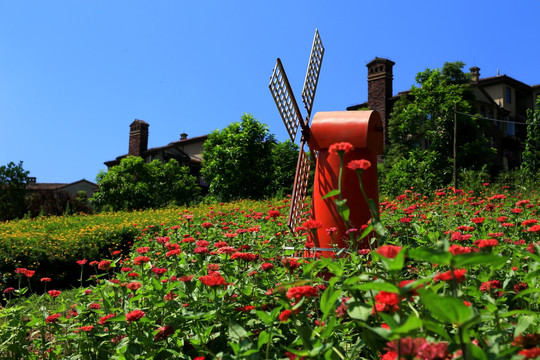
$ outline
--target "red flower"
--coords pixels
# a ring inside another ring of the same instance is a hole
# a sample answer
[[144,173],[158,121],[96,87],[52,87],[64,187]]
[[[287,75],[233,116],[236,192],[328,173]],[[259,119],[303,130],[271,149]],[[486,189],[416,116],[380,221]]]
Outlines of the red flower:
[[467,253],[469,253],[473,250],[469,247],[465,247],[453,244],[449,248],[449,252],[450,252],[454,255],[464,254]]
[[262,264],[261,265],[262,270],[266,271],[270,270],[274,268],[274,265],[272,263],[268,263],[266,262]]
[[111,266],[111,261],[105,260],[101,260],[98,265],[98,269],[103,270],[109,270]]
[[259,258],[259,254],[249,253],[236,252],[231,256],[231,260],[239,259],[247,261],[254,261],[258,259]]
[[354,170],[359,170],[363,171],[368,169],[371,165],[371,162],[367,160],[363,159],[359,159],[361,160],[354,160],[349,162],[347,166],[349,169]]
[[291,310],[285,309],[287,310],[283,310],[278,317],[280,322],[285,322],[289,320],[289,318],[294,314],[292,313],[296,314],[299,313],[300,309],[292,310]]
[[171,250],[166,253],[166,256],[169,257],[171,256],[180,254],[180,249],[174,249],[176,250]]
[[208,229],[214,226],[213,225],[213,224],[209,222],[203,222],[201,225],[203,228]]
[[150,261],[150,258],[147,256],[137,256],[139,257],[135,257],[134,262],[135,265],[142,265]]
[[91,303],[89,306],[90,309],[98,310],[101,309],[101,305],[98,303]]
[[46,321],[46,323],[57,323],[59,318],[62,316],[58,313],[55,314],[47,316]]
[[480,217],[476,218],[472,218],[471,221],[476,224],[480,224],[484,222],[485,221],[485,217]]
[[527,289],[528,288],[528,284],[523,282],[517,283],[519,284],[514,285],[514,290],[517,294],[518,293],[522,291]]
[[142,287],[142,284],[138,282],[132,282],[128,284],[127,283],[127,288],[133,291],[135,291]]
[[194,253],[199,254],[206,254],[210,252],[210,250],[206,247],[196,247],[193,251]]
[[149,247],[141,247],[136,250],[139,254],[143,254],[147,253],[150,249]]
[[498,245],[498,241],[495,239],[490,239],[484,240],[480,239],[475,241],[474,244],[480,248],[489,248],[494,247]]
[[521,225],[526,227],[527,226],[533,225],[538,223],[538,220],[536,219],[530,219],[522,221]]
[[61,291],[57,290],[49,290],[48,293],[52,298],[58,297],[61,293]]
[[496,280],[491,280],[481,284],[480,289],[483,292],[490,292],[491,289],[499,289],[501,288],[501,284],[500,281]]
[[94,327],[93,325],[86,325],[88,326],[83,326],[76,328],[81,330],[83,330],[81,331],[87,332],[91,331]]
[[299,301],[303,297],[314,297],[318,296],[318,289],[315,287],[311,286],[307,285],[309,286],[302,286],[292,287],[288,289],[286,296],[290,299],[294,299],[295,301]]
[[39,280],[42,282],[51,282],[52,280],[52,279],[48,277],[44,277]]
[[86,264],[87,262],[87,260],[85,259],[81,259],[83,260],[78,260],[75,262],[79,265],[81,265],[81,266]]
[[173,334],[174,334],[175,331],[173,326],[171,325],[167,325],[158,328],[158,331],[154,337],[154,341],[159,341],[164,339],[168,337]]
[[179,276],[178,281],[183,282],[188,282],[192,281],[192,280],[194,276],[195,275],[185,275],[180,277]]
[[[387,347],[386,349],[397,354],[400,349],[401,355],[406,358],[412,358],[418,355],[419,351],[423,347],[427,344],[427,340],[423,338],[413,338],[407,337],[392,341],[387,343]],[[398,351],[398,342],[399,341],[400,348]]]
[[197,279],[206,286],[216,286],[225,285],[226,283],[225,279],[219,274],[215,273],[211,275],[201,276]]
[[98,324],[103,325],[107,322],[107,320],[116,316],[116,314],[110,314],[102,317],[100,317],[100,321],[99,319]]
[[152,270],[156,275],[160,275],[165,273],[166,271],[167,273],[167,269],[165,268],[161,268],[153,267]]
[[318,229],[323,227],[323,226],[322,222],[312,219],[310,219],[303,223],[303,226],[307,229]]
[[384,291],[380,291],[375,297],[375,309],[380,312],[387,312],[392,313],[399,310],[399,298],[398,294]]
[[[446,271],[448,272],[437,274],[434,278],[435,281],[452,281],[453,279],[452,272],[450,271]],[[453,273],[457,283],[464,282],[465,278],[466,269],[458,269],[453,271]]]
[[533,225],[535,226],[531,226],[527,231],[530,232],[540,232],[540,225]]
[[285,268],[286,268],[290,271],[292,271],[300,267],[300,262],[299,264],[296,258],[283,258],[281,261],[281,262]]
[[29,278],[33,276],[35,272],[34,270],[26,270],[24,273],[25,276]]
[[518,354],[524,356],[526,360],[527,359],[538,359],[536,358],[540,357],[540,347],[537,347],[529,349],[524,349],[519,351]]
[[196,246],[199,247],[207,247],[209,246],[209,242],[205,240],[199,240],[195,242]]
[[337,154],[342,155],[348,152],[354,148],[353,145],[347,142],[339,142],[341,143],[336,143],[332,144],[329,148],[329,154]]
[[144,311],[140,310],[135,310],[126,314],[126,321],[129,323],[140,320],[142,318],[146,315]]
[[375,251],[379,254],[382,255],[387,258],[395,258],[402,248],[401,246],[388,245],[384,245],[380,247]]

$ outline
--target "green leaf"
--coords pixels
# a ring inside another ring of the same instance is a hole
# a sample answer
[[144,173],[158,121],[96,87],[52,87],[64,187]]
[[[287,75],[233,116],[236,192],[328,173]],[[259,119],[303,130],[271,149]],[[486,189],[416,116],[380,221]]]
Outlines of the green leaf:
[[240,325],[236,323],[231,321],[230,323],[229,321],[229,337],[235,341],[239,341],[239,340],[248,336],[248,332]]
[[519,318],[518,323],[514,330],[514,337],[521,335],[522,333],[526,331],[529,326],[534,323],[535,317],[531,316],[524,316]]
[[351,286],[351,289],[366,291],[374,290],[375,291],[383,291],[395,293],[399,293],[399,288],[395,285],[391,283],[387,282],[377,281],[371,281],[373,282],[368,282],[356,285]]
[[417,247],[419,248],[410,249],[408,252],[408,256],[416,260],[425,261],[434,264],[445,265],[449,265],[451,261],[454,256],[452,253],[438,249],[436,249],[425,247]]
[[390,329],[392,330],[392,334],[402,335],[406,335],[415,330],[423,326],[422,322],[416,315],[412,314],[412,315],[408,317],[404,324],[403,324],[396,328]]
[[341,292],[334,289],[333,285],[330,284],[323,293],[321,297],[320,304],[321,310],[323,314],[322,320],[326,319],[330,312],[335,309],[335,304],[341,294]]
[[474,317],[474,313],[472,308],[465,305],[461,299],[449,296],[441,296],[436,294],[429,290],[421,289],[417,290],[420,295],[420,299],[428,310],[437,318],[441,321],[452,324],[462,324]]
[[332,190],[322,197],[321,196],[321,200],[338,195],[340,194],[340,191],[337,189],[333,189],[335,190]]
[[346,204],[347,199],[344,199],[340,201],[339,200],[335,200],[335,202],[337,206],[337,210],[340,215],[345,222],[348,222],[349,220],[350,210]]
[[265,311],[260,310],[256,310],[256,315],[267,325],[272,325],[274,321],[273,317],[268,313]]
[[347,312],[350,317],[354,319],[365,321],[367,320],[372,313],[372,308],[370,305],[356,301],[351,301],[353,302],[347,303],[348,307]]
[[265,330],[264,330],[259,333],[257,348],[259,349],[270,340],[270,334]]
[[471,253],[467,253],[465,254],[460,254],[453,257],[452,262],[455,267],[464,267],[468,265],[500,265],[505,264],[508,258],[493,254]]

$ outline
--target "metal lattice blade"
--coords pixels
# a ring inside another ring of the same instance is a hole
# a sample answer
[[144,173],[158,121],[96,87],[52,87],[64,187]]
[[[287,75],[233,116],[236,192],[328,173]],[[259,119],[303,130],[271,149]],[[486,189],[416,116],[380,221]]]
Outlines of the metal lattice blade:
[[317,85],[325,49],[320,38],[318,30],[316,30],[314,38],[304,84],[304,87],[302,93],[302,98],[305,107],[308,113],[305,124],[307,126],[310,118]]
[[288,223],[289,228],[293,231],[299,226],[302,219],[302,215],[305,209],[305,201],[308,185],[311,163],[304,150],[304,140],[302,140],[300,146],[294,183],[289,214]]
[[302,117],[301,113],[284,70],[280,59],[278,58],[272,75],[270,81],[269,87],[275,102],[291,139],[294,142],[300,121],[301,121]]

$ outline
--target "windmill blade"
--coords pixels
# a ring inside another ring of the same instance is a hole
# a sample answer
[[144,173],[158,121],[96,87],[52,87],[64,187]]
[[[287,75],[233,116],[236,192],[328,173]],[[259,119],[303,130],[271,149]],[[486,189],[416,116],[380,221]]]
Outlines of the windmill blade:
[[284,70],[280,59],[278,58],[272,75],[270,81],[269,87],[275,102],[291,139],[294,143],[300,120],[301,122],[302,117],[301,113]]
[[302,139],[298,158],[293,189],[289,214],[288,223],[289,228],[293,231],[298,227],[302,218],[302,214],[305,208],[305,201],[308,185],[311,163],[304,150],[304,146],[305,144],[304,139]]
[[324,53],[325,50],[317,29],[316,29],[307,70],[302,94],[302,98],[305,107],[308,113],[305,123],[305,127],[309,126],[309,121],[311,114],[316,89],[318,81]]

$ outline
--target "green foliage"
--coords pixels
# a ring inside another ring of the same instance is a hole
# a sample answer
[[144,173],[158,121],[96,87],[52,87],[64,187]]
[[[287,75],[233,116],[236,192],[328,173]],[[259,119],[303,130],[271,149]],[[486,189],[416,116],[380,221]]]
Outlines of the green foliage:
[[[428,69],[417,74],[416,81],[419,86],[413,86],[409,95],[401,97],[395,104],[389,119],[389,138],[390,144],[385,150],[385,161],[381,169],[383,181],[390,180],[384,186],[392,193],[398,193],[404,189],[395,187],[399,184],[412,182],[405,181],[393,182],[397,177],[395,166],[400,165],[402,170],[407,169],[412,172],[403,174],[404,178],[415,179],[419,173],[412,165],[420,162],[427,167],[424,173],[429,175],[429,185],[425,184],[421,187],[425,189],[431,186],[430,190],[445,186],[451,179],[453,154],[454,110],[458,111],[457,124],[457,163],[458,169],[479,169],[491,163],[493,152],[487,145],[487,141],[483,134],[483,130],[487,125],[485,121],[458,114],[472,112],[473,92],[468,84],[469,76],[460,69],[465,65],[461,62],[447,62],[442,69]],[[418,183],[423,179],[417,179]]]
[[427,194],[438,188],[443,184],[450,182],[452,174],[451,169],[451,159],[441,159],[438,153],[432,150],[422,150],[417,148],[409,152],[408,156],[401,158],[388,170],[381,173],[380,190],[383,194],[395,196],[407,189],[413,188],[415,192]]
[[26,189],[28,181],[28,177],[29,171],[24,170],[22,165],[23,163],[21,160],[18,165],[11,161],[8,165],[0,166],[0,221],[10,220],[18,218],[23,216],[26,208],[25,203]]
[[273,134],[270,134],[267,126],[256,119],[250,114],[244,114],[240,122],[235,122],[220,131],[216,130],[210,134],[204,145],[203,160],[201,174],[210,185],[210,194],[224,201],[243,198],[259,199],[275,195],[277,192],[288,191],[292,185],[296,163],[297,149],[292,142],[277,143]]
[[522,168],[531,174],[536,173],[540,170],[540,97],[537,97],[534,111],[530,109],[527,110],[527,136],[525,142],[525,150],[522,155],[523,162],[522,163]]
[[131,210],[162,207],[171,204],[181,205],[189,203],[199,193],[200,189],[197,185],[195,177],[189,174],[188,167],[180,166],[176,160],[172,159],[164,164],[157,160],[147,164],[141,157],[129,156],[121,160],[120,164],[111,168],[108,172],[101,171],[97,177],[97,183],[100,187],[99,191],[94,194],[91,200],[94,205],[100,208],[108,208],[114,211],[123,210]]
[[273,173],[271,187],[268,195],[273,196],[282,197],[287,194],[291,194],[293,188],[294,176],[296,169],[298,154],[298,145],[289,140],[285,140],[287,141],[275,143],[272,149]]

